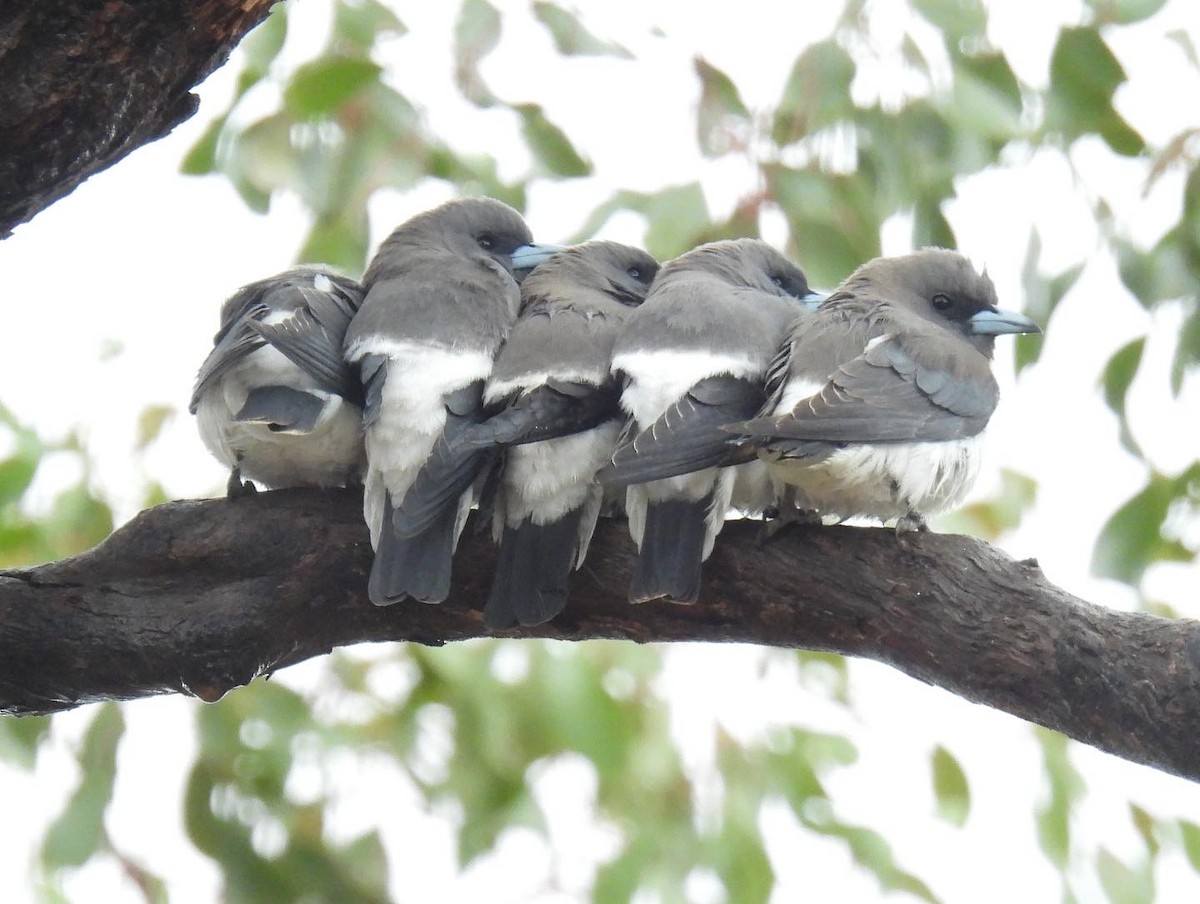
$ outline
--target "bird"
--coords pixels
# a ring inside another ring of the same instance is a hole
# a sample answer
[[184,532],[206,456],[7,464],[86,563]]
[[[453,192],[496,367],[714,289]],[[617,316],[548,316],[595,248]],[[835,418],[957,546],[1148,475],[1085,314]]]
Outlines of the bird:
[[765,466],[731,446],[722,426],[751,417],[765,402],[764,381],[767,367],[794,319],[806,307],[824,297],[810,289],[803,271],[762,240],[746,238],[708,242],[663,265],[644,304],[630,314],[613,350],[612,369],[623,380],[621,406],[629,421],[609,464],[599,472],[598,479],[607,486],[628,486],[626,501],[630,533],[640,550],[628,597],[635,603],[660,598],[691,604],[699,598],[701,564],[709,556],[730,505],[746,511],[760,511],[774,498]]
[[798,319],[769,379],[770,399],[758,416],[725,428],[739,436],[734,444],[754,449],[779,480],[795,491],[799,506],[836,520],[860,517],[896,522],[897,533],[925,529],[925,517],[957,506],[976,479],[980,465],[981,435],[998,403],[999,389],[990,367],[997,335],[1041,332],[1036,322],[1019,313],[998,309],[994,282],[958,252],[930,247],[906,255],[873,259],[859,267],[814,311]]
[[570,571],[582,565],[603,501],[604,489],[593,480],[598,469],[609,461],[624,419],[619,408],[620,387],[609,371],[612,347],[628,314],[642,303],[659,266],[653,257],[639,249],[609,241],[593,241],[569,247],[538,266],[522,283],[522,308],[518,321],[502,347],[484,389],[483,404],[498,410],[484,421],[461,432],[454,445],[468,455],[474,450],[505,449],[499,478],[491,504],[494,537],[499,546],[496,570],[484,612],[485,625],[494,630],[545,623],[566,607]]
[[483,418],[483,387],[499,347],[517,317],[521,298],[516,273],[534,267],[560,248],[534,245],[529,227],[517,211],[494,198],[470,197],[452,200],[408,219],[385,238],[364,274],[365,300],[346,333],[345,357],[358,372],[365,398],[363,419],[367,466],[364,488],[364,512],[375,554],[368,584],[368,597],[379,606],[409,597],[430,603],[443,601],[449,593],[453,551],[474,498],[479,459],[446,454],[455,433]]
[[343,338],[364,294],[359,283],[321,266],[303,266],[248,284],[224,301],[214,346],[199,370],[189,405],[206,448],[231,471],[226,491],[231,498],[254,490],[253,480],[272,488],[295,486],[336,487],[360,482],[365,461],[361,432],[362,394],[356,376],[342,359]]

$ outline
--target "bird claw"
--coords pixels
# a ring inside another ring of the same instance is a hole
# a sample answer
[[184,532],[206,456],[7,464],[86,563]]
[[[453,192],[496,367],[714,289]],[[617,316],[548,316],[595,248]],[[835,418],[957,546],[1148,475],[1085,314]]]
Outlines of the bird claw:
[[930,530],[923,516],[916,512],[910,512],[897,520],[895,527],[895,531],[898,538],[910,533],[924,533]]
[[235,466],[231,471],[227,484],[227,499],[234,500],[256,494],[257,488],[254,483],[248,480],[244,481],[241,478],[240,466]]

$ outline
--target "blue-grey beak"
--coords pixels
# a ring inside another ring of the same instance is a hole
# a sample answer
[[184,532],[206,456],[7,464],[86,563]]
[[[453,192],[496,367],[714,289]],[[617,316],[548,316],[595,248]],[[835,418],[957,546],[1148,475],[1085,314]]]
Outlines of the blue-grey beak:
[[970,332],[975,335],[994,335],[1028,333],[1039,333],[1043,331],[1034,321],[1024,315],[1017,312],[1002,310],[984,309],[969,318]]
[[805,310],[814,311],[829,297],[830,293],[810,289],[808,293],[799,299]]
[[541,243],[522,245],[516,248],[511,254],[512,266],[514,270],[531,270],[565,248],[561,245]]

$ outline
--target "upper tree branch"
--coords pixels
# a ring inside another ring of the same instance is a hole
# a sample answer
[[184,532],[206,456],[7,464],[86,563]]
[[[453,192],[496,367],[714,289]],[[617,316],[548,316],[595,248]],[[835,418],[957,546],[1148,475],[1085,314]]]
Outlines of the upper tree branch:
[[[756,523],[729,523],[705,569],[704,595],[699,606],[631,605],[624,600],[634,554],[623,523],[600,524],[587,563],[574,579],[571,604],[554,623],[521,634],[570,640],[601,638],[732,641],[827,650],[876,659],[962,696],[1037,722],[1116,754],[1200,780],[1200,622],[1113,611],[1078,600],[1046,581],[1035,564],[1014,562],[980,540],[928,533],[898,539],[891,530],[856,528],[794,529],[761,546]],[[0,575],[0,712],[48,712],[90,701],[183,690],[209,700],[266,672],[326,652],[335,646],[371,640],[453,641],[484,634],[481,613],[495,558],[490,541],[467,532],[457,554],[454,593],[444,606],[407,603],[379,610],[365,599],[370,553],[357,493],[292,490],[241,499],[177,502],[145,512],[98,547],[73,559]]]
[[91,175],[110,166],[140,146],[161,137],[194,113],[198,102],[190,90],[223,63],[239,40],[266,16],[273,0],[6,0],[0,7],[0,238],[78,186]]

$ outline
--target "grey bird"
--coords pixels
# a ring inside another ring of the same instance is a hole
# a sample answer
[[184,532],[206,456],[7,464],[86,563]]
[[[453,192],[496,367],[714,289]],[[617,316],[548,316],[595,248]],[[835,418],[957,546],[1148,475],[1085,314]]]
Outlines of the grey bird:
[[799,320],[774,369],[771,380],[772,398],[760,416],[730,427],[769,464],[774,474],[794,490],[797,506],[839,519],[862,516],[883,520],[897,519],[897,530],[924,529],[924,517],[956,506],[973,484],[979,470],[981,434],[998,403],[999,389],[990,367],[996,335],[1040,332],[1038,325],[1022,314],[998,309],[994,284],[957,252],[929,248],[909,255],[876,259],[859,267],[817,310]]
[[255,488],[242,482],[242,476],[270,487],[303,486],[341,486],[360,481],[365,462],[361,432],[361,386],[341,356],[345,333],[364,296],[359,283],[320,267],[299,267],[244,286],[222,305],[220,329],[214,339],[214,347],[199,370],[188,410],[197,416],[200,434],[208,450],[231,471],[228,487],[230,497]]
[[630,315],[613,351],[612,370],[625,380],[620,404],[630,418],[622,442],[598,478],[608,486],[629,486],[626,502],[630,532],[640,551],[629,595],[634,603],[660,598],[682,603],[694,602],[699,595],[701,563],[708,557],[730,506],[746,511],[762,511],[775,497],[767,469],[751,455],[739,457],[722,426],[749,418],[765,401],[764,381],[768,365],[798,313],[824,297],[811,291],[803,272],[772,247],[757,239],[737,239],[705,244],[663,265],[645,303]]
[[567,248],[536,268],[522,283],[522,313],[499,354],[484,391],[484,405],[502,407],[487,420],[462,432],[454,445],[463,451],[505,449],[501,474],[492,500],[493,534],[499,546],[497,567],[484,613],[485,624],[492,629],[541,624],[557,615],[566,606],[570,571],[582,565],[603,501],[604,490],[593,480],[598,469],[609,461],[624,419],[619,408],[620,386],[610,373],[611,349],[628,314],[642,302],[660,265],[644,251],[612,242],[596,241]]
[[346,359],[357,368],[365,392],[364,429],[368,465],[364,493],[364,514],[376,552],[368,585],[370,600],[381,606],[410,596],[424,602],[441,602],[449,593],[453,550],[474,498],[479,459],[446,454],[456,433],[483,419],[483,387],[499,348],[519,313],[520,291],[515,273],[547,259],[558,247],[536,246],[521,215],[503,203],[489,198],[466,198],[448,202],[402,223],[382,244],[364,275],[365,301],[346,334]]

